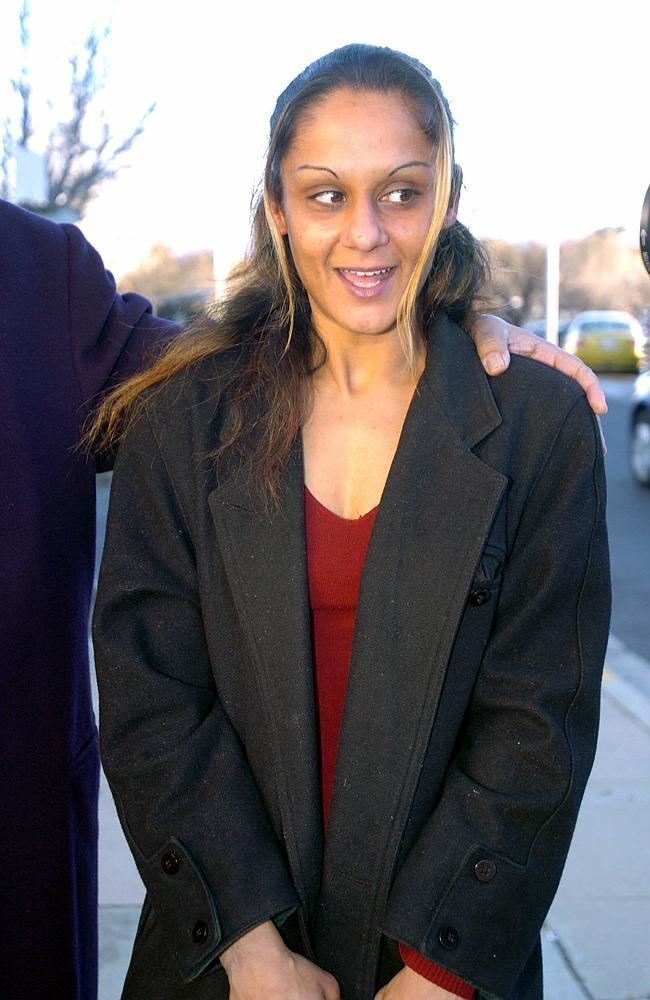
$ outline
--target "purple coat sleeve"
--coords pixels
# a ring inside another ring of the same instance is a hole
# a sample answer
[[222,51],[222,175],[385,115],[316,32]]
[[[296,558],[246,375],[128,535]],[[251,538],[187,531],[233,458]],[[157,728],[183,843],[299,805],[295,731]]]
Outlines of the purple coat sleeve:
[[[153,317],[150,303],[137,293],[118,294],[112,274],[105,269],[101,258],[76,227],[64,224],[68,252],[67,269],[68,326],[71,355],[85,413],[90,413],[102,394],[142,369],[154,359],[160,346],[180,329],[169,321]],[[103,458],[101,465],[104,470],[111,461]]]

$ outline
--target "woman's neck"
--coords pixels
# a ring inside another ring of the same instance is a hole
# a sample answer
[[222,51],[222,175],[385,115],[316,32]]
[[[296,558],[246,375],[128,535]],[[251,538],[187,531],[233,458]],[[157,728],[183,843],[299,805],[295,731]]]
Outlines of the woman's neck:
[[349,397],[361,397],[379,390],[402,390],[416,385],[423,370],[426,356],[426,347],[423,341],[418,345],[415,370],[411,371],[407,366],[402,346],[395,331],[378,335],[356,335],[347,340],[339,337],[328,337],[321,335],[327,350],[327,361],[317,370],[313,377],[314,390],[323,389]]

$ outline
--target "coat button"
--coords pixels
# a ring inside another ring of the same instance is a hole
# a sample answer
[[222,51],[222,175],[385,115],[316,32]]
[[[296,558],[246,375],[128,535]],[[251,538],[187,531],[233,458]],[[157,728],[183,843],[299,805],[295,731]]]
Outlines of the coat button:
[[438,936],[439,943],[447,950],[452,950],[458,947],[460,940],[460,936],[458,932],[455,928],[448,926],[444,926],[439,929]]
[[470,605],[478,607],[487,603],[490,599],[490,592],[485,589],[477,589],[470,592],[469,599],[468,599]]
[[164,873],[168,875],[174,875],[178,872],[180,865],[180,860],[177,854],[173,851],[169,851],[164,854],[161,859],[161,867]]
[[484,859],[486,860],[481,860],[475,865],[474,870],[475,877],[481,882],[489,882],[496,876],[497,868],[495,861]]
[[209,931],[207,923],[199,919],[194,926],[192,932],[192,938],[196,943],[201,944],[207,940]]

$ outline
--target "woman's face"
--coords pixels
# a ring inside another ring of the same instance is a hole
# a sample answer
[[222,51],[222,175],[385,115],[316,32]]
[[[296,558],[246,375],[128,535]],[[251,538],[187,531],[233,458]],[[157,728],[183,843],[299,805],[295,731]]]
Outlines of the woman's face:
[[282,235],[287,235],[297,271],[307,292],[317,330],[325,340],[382,334],[395,330],[398,305],[425,242],[433,212],[434,182],[434,147],[424,134],[406,100],[400,94],[340,89],[307,110],[281,165],[283,200],[273,210]]

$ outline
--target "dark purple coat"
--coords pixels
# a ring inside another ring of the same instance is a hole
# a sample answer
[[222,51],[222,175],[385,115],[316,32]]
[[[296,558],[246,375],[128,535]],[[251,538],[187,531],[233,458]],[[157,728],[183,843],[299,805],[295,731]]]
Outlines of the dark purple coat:
[[143,363],[147,351],[170,327],[151,316],[149,303],[137,295],[119,296],[98,255],[75,227],[51,223],[0,200],[0,524],[0,643],[1,655],[0,742],[1,862],[0,869],[0,996],[18,1000],[52,997],[85,1000],[97,996],[97,816],[98,752],[89,678],[87,624],[94,569],[96,463],[75,448],[93,400],[110,384],[130,374]]

